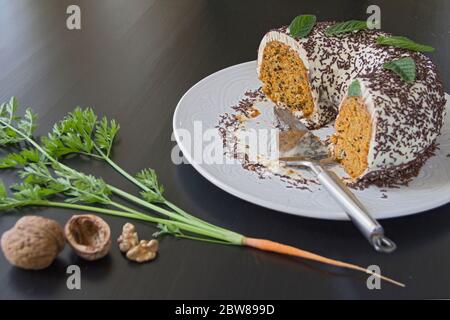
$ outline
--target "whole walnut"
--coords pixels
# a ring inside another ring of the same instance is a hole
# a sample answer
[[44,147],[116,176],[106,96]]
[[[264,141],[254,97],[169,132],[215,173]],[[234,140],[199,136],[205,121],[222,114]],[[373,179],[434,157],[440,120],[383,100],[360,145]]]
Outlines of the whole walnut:
[[24,269],[37,270],[47,268],[54,260],[63,249],[65,245],[65,240],[63,231],[59,224],[55,221],[47,218],[36,216],[27,216],[18,220],[14,227],[4,233],[1,238],[1,248],[7,260],[13,265]]

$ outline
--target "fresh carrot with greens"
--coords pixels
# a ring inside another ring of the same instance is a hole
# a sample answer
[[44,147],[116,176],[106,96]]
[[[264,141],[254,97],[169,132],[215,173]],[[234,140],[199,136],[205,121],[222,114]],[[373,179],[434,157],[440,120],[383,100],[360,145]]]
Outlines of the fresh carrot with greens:
[[[52,131],[47,136],[42,138],[42,145],[33,139],[33,133],[36,127],[36,116],[31,109],[27,109],[24,116],[17,115],[18,104],[15,97],[0,106],[0,145],[12,145],[21,146],[22,150],[16,153],[10,153],[0,160],[0,169],[21,167],[19,175],[23,182],[11,186],[13,195],[9,196],[4,186],[0,183],[0,210],[10,210],[28,206],[44,206],[80,210],[140,220],[155,224],[160,230],[156,235],[169,234],[175,237],[213,243],[246,246],[260,250],[298,257],[336,266],[368,273],[399,286],[403,284],[359,266],[331,259],[290,246],[268,240],[251,238],[221,227],[213,225],[186,212],[169,201],[163,196],[164,188],[159,184],[155,171],[151,169],[145,169],[134,176],[130,175],[110,158],[111,150],[120,125],[113,120],[109,121],[105,118],[98,120],[92,109],[76,109],[53,127]],[[118,172],[141,189],[140,198],[107,183],[101,179],[78,171],[62,163],[61,159],[70,154],[78,154],[105,161]],[[112,195],[120,196],[128,201],[157,213],[158,217],[111,200]],[[48,199],[56,195],[65,197],[65,201],[52,201]]]

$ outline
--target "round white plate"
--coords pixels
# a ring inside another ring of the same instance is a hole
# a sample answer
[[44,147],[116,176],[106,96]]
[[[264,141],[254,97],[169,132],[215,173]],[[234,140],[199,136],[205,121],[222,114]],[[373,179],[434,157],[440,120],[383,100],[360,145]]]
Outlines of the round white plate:
[[[242,98],[245,91],[258,89],[261,85],[256,74],[256,62],[252,61],[233,66],[214,73],[197,83],[182,97],[175,111],[173,120],[174,136],[184,156],[201,175],[220,188],[240,198],[264,207],[296,215],[323,219],[348,220],[347,216],[338,206],[325,190],[320,187],[314,187],[312,191],[286,188],[286,183],[277,178],[259,179],[255,173],[244,169],[238,164],[209,164],[201,158],[202,151],[210,142],[205,134],[202,140],[201,134],[208,129],[214,129],[217,125],[221,114],[235,112],[230,108]],[[373,186],[362,191],[354,192],[374,217],[379,219],[403,216],[431,209],[450,202],[450,112],[447,112],[444,127],[438,141],[441,146],[434,157],[428,160],[418,176],[408,186],[397,188],[378,188]],[[449,95],[446,95],[447,101],[446,109],[449,109]]]

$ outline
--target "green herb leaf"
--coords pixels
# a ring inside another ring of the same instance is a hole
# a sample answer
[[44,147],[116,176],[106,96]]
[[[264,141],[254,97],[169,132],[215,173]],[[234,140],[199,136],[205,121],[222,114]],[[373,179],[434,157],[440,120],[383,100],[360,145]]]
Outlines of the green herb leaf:
[[415,79],[416,71],[416,66],[414,60],[410,57],[404,57],[406,58],[402,58],[388,62],[383,64],[383,68],[390,70],[391,70],[400,76],[402,80],[403,80],[407,83],[410,84],[414,83]]
[[180,229],[172,224],[168,223],[164,224],[159,223],[158,225],[157,223],[157,228],[161,230],[160,231],[153,233],[152,236],[156,238],[166,234],[174,235],[174,236],[178,235],[182,235],[182,233]]
[[95,133],[95,144],[106,153],[107,158],[110,154],[114,139],[120,127],[115,120],[112,120],[108,123],[107,117],[103,117],[99,124],[96,126]]
[[361,90],[359,81],[355,79],[350,85],[348,89],[348,94],[346,94],[350,97],[359,96],[361,96]]
[[355,31],[358,31],[363,29],[367,29],[367,23],[366,21],[356,20],[351,20],[347,21],[335,24],[329,27],[324,31],[327,36],[338,35]]
[[94,203],[109,204],[111,200],[109,198],[111,191],[107,185],[102,179],[76,171],[69,171],[57,166],[55,172],[59,178],[53,181],[65,188],[65,193],[68,197],[65,202],[72,203],[80,202],[85,203]]
[[377,39],[377,43],[381,45],[388,45],[413,51],[424,52],[432,52],[436,49],[430,46],[417,43],[410,39],[406,37],[400,36],[379,36]]
[[61,121],[54,125],[52,132],[48,136],[41,139],[45,149],[51,156],[58,158],[73,153],[78,153],[98,158],[102,158],[109,157],[113,143],[119,129],[118,123],[114,120],[109,121],[105,116],[101,121],[97,121],[97,116],[91,108],[83,109],[77,107],[74,111],[70,113]]
[[150,203],[162,203],[164,202],[164,198],[159,194],[156,193],[152,191],[140,191],[140,194],[143,199]]
[[40,187],[42,186],[25,183],[19,183],[21,184],[16,184],[10,187],[14,190],[13,194],[13,198],[19,201],[25,202],[26,201],[33,201],[42,200],[51,196],[58,193],[59,191],[47,188]]
[[62,140],[62,138],[57,136],[53,133],[49,133],[47,137],[43,137],[42,136],[41,141],[45,150],[48,154],[56,159],[68,154],[74,153],[80,151],[77,149],[75,149],[67,147]]
[[309,34],[316,23],[316,16],[314,15],[300,15],[296,17],[295,17],[291,23],[289,27],[289,31],[292,36],[295,37],[303,38],[309,35]]
[[18,143],[25,140],[29,137],[31,137],[36,127],[36,116],[30,109],[26,109],[24,116],[17,115],[18,103],[16,98],[12,97],[8,102],[0,105],[0,120],[4,125],[0,127],[0,144],[5,145]]
[[0,159],[0,169],[12,168],[15,167],[19,166],[23,166],[29,163],[35,163],[40,161],[40,155],[38,150],[34,149],[24,149],[18,153],[11,153]]
[[[24,184],[32,186],[38,186],[44,191],[40,191],[40,196],[62,193],[68,197],[65,201],[69,203],[78,203],[76,202],[109,204],[111,191],[102,179],[76,171],[66,169],[60,165],[56,164],[53,165],[53,171],[56,176],[52,174],[46,164],[42,163],[34,163],[26,166],[19,172],[19,176],[23,179]],[[31,197],[33,194],[29,190],[23,195]],[[35,196],[31,200],[38,200]]]
[[23,168],[19,173],[19,176],[23,179],[25,183],[29,184],[38,185],[45,185],[52,181],[53,178],[48,168],[45,164],[41,163],[31,163]]
[[1,188],[0,197],[0,210],[10,210],[19,207],[27,205],[28,201],[28,200],[22,201],[24,200],[18,200],[13,197],[8,197],[8,195],[5,187],[3,183],[4,182],[0,180],[0,190]]
[[18,124],[17,125],[18,129],[26,135],[26,136],[31,137],[33,133],[37,126],[35,122],[37,117],[33,112],[31,109],[27,108],[23,117],[18,120]]
[[136,179],[145,186],[151,190],[145,191],[141,191],[141,196],[147,201],[153,203],[158,203],[164,202],[163,194],[164,190],[163,186],[159,184],[155,170],[151,169],[144,169],[136,174]]
[[77,107],[74,111],[70,113],[62,120],[53,126],[52,132],[48,134],[48,136],[41,139],[45,150],[53,157],[58,158],[73,153],[80,153],[91,154],[94,147],[94,143],[92,136],[97,121],[97,117],[91,108],[83,109]]
[[2,180],[0,180],[0,199],[6,198],[8,196],[6,188]]

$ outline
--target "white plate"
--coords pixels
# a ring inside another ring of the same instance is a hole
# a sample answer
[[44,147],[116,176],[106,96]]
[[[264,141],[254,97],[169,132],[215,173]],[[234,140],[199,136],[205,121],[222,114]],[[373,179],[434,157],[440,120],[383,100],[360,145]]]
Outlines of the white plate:
[[[259,88],[261,84],[256,75],[256,62],[252,61],[233,66],[217,72],[207,77],[196,84],[182,97],[175,111],[173,121],[174,135],[183,154],[196,170],[212,183],[231,194],[258,205],[279,211],[297,215],[323,219],[344,220],[348,219],[346,215],[333,200],[326,191],[319,187],[312,192],[305,190],[292,189],[286,188],[286,183],[275,177],[262,180],[253,172],[247,171],[238,164],[207,164],[202,161],[197,161],[193,151],[192,142],[182,138],[184,134],[189,133],[194,137],[194,121],[201,121],[203,130],[217,126],[220,114],[234,112],[230,107],[235,104],[242,98],[245,91]],[[388,189],[384,188],[371,187],[362,191],[355,191],[358,198],[362,201],[373,216],[379,219],[397,217],[416,213],[434,208],[450,202],[450,112],[447,112],[445,123],[442,134],[439,138],[440,148],[435,156],[428,160],[418,176],[406,187]],[[446,110],[449,108],[449,95],[446,95],[447,101]],[[380,197],[385,193],[387,198]]]

